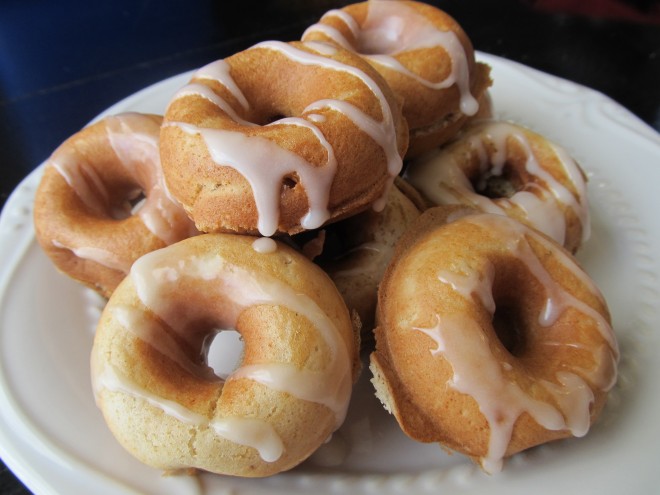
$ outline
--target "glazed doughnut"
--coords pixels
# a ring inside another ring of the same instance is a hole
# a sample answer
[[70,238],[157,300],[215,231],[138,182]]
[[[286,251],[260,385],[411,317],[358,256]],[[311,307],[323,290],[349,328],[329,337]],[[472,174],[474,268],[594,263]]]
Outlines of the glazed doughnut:
[[618,350],[606,303],[591,279],[579,267],[571,255],[551,239],[508,217],[477,212],[461,206],[429,208],[403,236],[381,284],[377,311],[376,348],[370,360],[378,397],[394,415],[407,435],[423,442],[436,442],[474,458],[488,473],[500,470],[504,458],[533,446],[564,437],[584,435],[599,414],[616,379]]
[[268,41],[204,67],[195,74],[190,83],[178,92],[168,106],[161,135],[161,152],[166,178],[171,191],[182,203],[201,231],[259,233],[265,236],[281,233],[293,234],[360,211],[372,205],[382,208],[387,190],[401,169],[408,140],[407,127],[398,102],[379,74],[356,54],[326,44]]
[[58,269],[107,297],[126,274],[134,260],[146,253],[195,234],[196,230],[181,207],[170,195],[164,182],[160,165],[158,142],[162,116],[134,113],[125,113],[107,117],[79,131],[57,148],[47,162],[35,197],[34,216],[37,241]]
[[[251,477],[269,476],[297,465],[319,447],[343,421],[358,367],[358,346],[348,311],[339,293],[325,273],[304,256],[271,238],[257,238],[235,234],[203,234],[148,254],[136,261],[127,277],[114,292],[101,316],[92,351],[92,375],[97,402],[113,434],[128,451],[147,465],[166,470],[195,468],[223,474]],[[239,331],[245,347],[238,367],[223,381],[209,367],[204,357],[213,336],[224,328]]]
[[508,215],[547,234],[570,251],[575,252],[590,234],[590,220],[585,175],[579,166],[564,149],[540,135],[517,124],[501,121],[484,121],[467,128],[455,142],[411,162],[406,170],[406,177],[426,197],[434,204],[464,204],[488,212]]
[[378,285],[393,253],[395,244],[408,227],[421,213],[419,206],[420,200],[416,198],[411,199],[402,190],[410,192],[402,179],[398,179],[390,191],[386,205],[383,211],[368,210],[329,226],[328,231],[341,243],[341,247],[333,249],[335,255],[330,258],[321,256],[318,263],[328,274],[338,288],[350,310],[355,310],[360,318],[363,341],[373,333]]
[[393,90],[403,101],[403,113],[410,130],[410,144],[406,157],[411,158],[446,142],[473,116],[478,112],[482,96],[490,85],[490,68],[485,64],[475,62],[474,51],[470,40],[459,24],[444,11],[424,3],[411,1],[367,1],[328,11],[320,20],[305,31],[301,39],[328,42],[359,53],[380,72]]

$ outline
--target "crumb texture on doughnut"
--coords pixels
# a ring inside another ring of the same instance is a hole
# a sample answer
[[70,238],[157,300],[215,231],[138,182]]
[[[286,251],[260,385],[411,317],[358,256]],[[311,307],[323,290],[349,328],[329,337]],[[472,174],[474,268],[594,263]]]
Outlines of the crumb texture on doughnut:
[[579,165],[563,148],[530,129],[510,122],[490,120],[470,125],[451,143],[411,162],[404,175],[433,205],[462,204],[487,212],[508,215],[548,235],[574,254],[590,235],[590,223],[586,176]]
[[[411,191],[403,179],[397,179],[395,186],[391,188],[385,208],[380,213],[371,209],[329,226],[327,236],[332,235],[341,246],[336,254],[330,258],[322,258],[318,263],[329,275],[346,301],[349,310],[355,310],[360,317],[363,338],[371,337],[374,325],[378,286],[393,253],[395,244],[408,227],[421,213],[419,206],[421,202],[419,198],[414,197],[416,191]],[[408,195],[402,191],[407,190]]]
[[351,215],[384,198],[392,182],[402,168],[402,158],[408,146],[408,130],[397,99],[379,74],[359,56],[341,48],[319,43],[267,41],[202,68],[194,74],[189,84],[177,92],[167,109],[161,136],[161,152],[168,186],[187,210],[201,231],[255,233],[269,236],[279,232],[291,234],[320,227],[328,221]]
[[410,144],[407,154],[408,158],[418,155],[449,140],[465,124],[480,113],[481,104],[488,108],[486,93],[491,84],[490,69],[486,64],[476,62],[472,42],[457,21],[442,10],[430,5],[413,1],[368,1],[349,5],[341,9],[330,10],[316,23],[306,30],[301,39],[329,42],[358,53],[382,75],[392,89],[403,100],[403,113],[410,130]]
[[[343,300],[325,273],[301,254],[274,240],[259,242],[253,237],[225,234],[203,234],[141,257],[109,300],[99,323],[92,352],[92,375],[97,402],[113,434],[128,451],[147,465],[167,470],[197,468],[217,473],[251,477],[267,476],[294,467],[315,451],[344,420],[359,361],[357,338]],[[222,330],[238,330],[244,343],[243,356],[237,368],[223,381],[207,365],[205,354],[215,333]]]
[[59,270],[107,297],[128,272],[133,261],[142,255],[197,233],[192,223],[177,201],[170,195],[163,178],[159,155],[159,137],[162,116],[134,113],[125,113],[107,117],[83,129],[68,139],[55,150],[47,162],[35,197],[34,216],[37,241]]
[[479,213],[461,206],[428,209],[404,235],[381,284],[377,312],[376,349],[370,360],[378,397],[394,415],[407,435],[422,442],[436,442],[474,458],[487,472],[499,471],[505,458],[530,447],[556,439],[584,435],[599,414],[616,379],[618,349],[606,303],[591,279],[581,270],[571,255],[552,240],[506,216]]

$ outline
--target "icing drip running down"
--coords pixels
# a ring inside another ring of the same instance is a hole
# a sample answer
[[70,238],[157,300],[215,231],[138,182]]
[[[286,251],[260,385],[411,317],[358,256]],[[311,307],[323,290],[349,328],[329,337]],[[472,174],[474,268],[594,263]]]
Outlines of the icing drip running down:
[[[440,30],[420,14],[403,2],[387,1],[369,1],[366,20],[361,27],[348,12],[340,10],[330,10],[323,16],[322,20],[334,17],[340,19],[346,26],[356,41],[353,45],[339,30],[327,24],[319,23],[310,26],[303,35],[303,40],[310,32],[320,32],[345,49],[356,51],[369,60],[411,78],[426,87],[438,90],[456,85],[460,93],[460,108],[462,113],[469,116],[476,114],[479,108],[479,104],[470,91],[470,81],[467,55],[460,41],[454,32]],[[436,82],[430,81],[411,71],[395,58],[405,51],[441,47],[451,59],[451,72],[444,80]]]
[[105,249],[93,247],[74,247],[68,246],[55,239],[52,242],[53,246],[62,249],[66,249],[70,251],[79,258],[89,260],[109,268],[118,270],[127,273],[130,269],[130,261],[120,256],[116,253]]
[[[316,124],[324,122],[325,117],[313,112],[324,109],[331,109],[342,113],[373,139],[386,153],[388,172],[392,181],[402,168],[402,159],[398,152],[397,140],[392,113],[387,100],[375,81],[361,70],[327,57],[334,49],[328,45],[310,42],[304,45],[322,55],[300,49],[283,42],[270,41],[257,44],[251,49],[266,49],[276,51],[298,63],[346,73],[358,78],[378,98],[382,114],[382,121],[376,121],[355,106],[345,101],[326,99],[311,103],[304,111],[302,117],[289,117],[274,121],[268,125],[292,125],[307,128],[324,149],[328,158],[322,167],[315,166],[300,156],[280,147],[271,140],[257,136],[246,136],[239,132],[220,129],[203,128],[180,122],[167,122],[165,126],[175,126],[189,134],[202,136],[214,162],[220,165],[232,167],[247,179],[252,189],[259,217],[258,230],[264,237],[276,234],[280,212],[280,185],[287,176],[296,175],[304,187],[309,203],[309,210],[299,223],[306,229],[318,228],[330,218],[328,207],[330,190],[337,168],[337,162],[333,148]],[[243,119],[229,103],[205,85],[194,82],[178,91],[173,100],[192,95],[204,98],[220,109],[238,124],[253,127],[257,125]],[[229,90],[236,100],[245,107],[249,104],[231,76],[225,61],[219,61],[202,68],[194,77],[214,80]],[[266,169],[258,164],[271,163]]]
[[242,417],[231,417],[209,420],[206,416],[193,412],[177,403],[155,395],[142,388],[137,386],[113,367],[107,367],[101,376],[96,378],[95,389],[105,388],[110,391],[123,393],[142,400],[161,410],[166,414],[185,424],[198,427],[211,427],[217,435],[230,441],[256,449],[263,460],[267,462],[273,462],[279,459],[285,450],[282,440],[269,423],[258,419]]
[[[538,315],[538,323],[546,328],[554,324],[569,307],[581,312],[583,317],[591,319],[608,345],[593,351],[593,369],[578,368],[568,362],[555,376],[556,384],[542,379],[540,383],[554,398],[558,407],[535,399],[526,393],[517,383],[506,378],[505,372],[511,369],[511,364],[499,361],[493,354],[478,323],[466,314],[437,312],[435,326],[428,328],[412,327],[432,338],[436,346],[430,353],[444,357],[451,365],[454,373],[448,384],[456,390],[470,396],[476,401],[490,428],[490,437],[487,455],[481,460],[483,468],[490,473],[500,471],[514,426],[521,414],[527,413],[540,425],[549,430],[569,430],[575,436],[582,436],[587,433],[590,423],[590,406],[595,396],[587,382],[605,392],[613,386],[616,373],[609,375],[610,370],[615,370],[618,359],[618,347],[611,327],[602,315],[575,297],[554,281],[532,249],[526,237],[531,238],[553,252],[557,260],[568,269],[591,290],[598,293],[593,283],[562,250],[556,248],[545,238],[505,217],[490,215],[477,215],[466,218],[469,222],[501,233],[500,239],[507,239],[507,250],[523,263],[532,275],[542,286],[546,294],[546,304]],[[465,298],[475,297],[491,315],[495,315],[495,304],[492,293],[493,273],[489,272],[482,276],[466,276],[462,273],[444,272],[438,274],[438,282],[449,285]],[[577,341],[550,344],[584,347]]]
[[227,89],[240,104],[244,110],[248,110],[250,105],[246,98],[232,77],[230,71],[231,69],[228,63],[224,60],[221,59],[214,62],[212,62],[194,72],[193,78],[198,79],[206,79],[218,82]]
[[[241,107],[245,110],[251,109],[249,103],[231,75],[229,66],[226,61],[221,59],[206,65],[195,72],[192,77],[193,80],[200,80],[213,81],[219,84],[229,91],[233,98],[240,103]],[[195,95],[204,98],[219,108],[224,112],[233,120],[241,125],[248,126],[254,126],[258,125],[241,118],[231,105],[208,86],[197,82],[191,82],[177,91],[172,100],[173,101],[183,97]]]
[[[281,147],[269,139],[258,136],[247,136],[241,132],[218,129],[202,128],[182,123],[168,123],[164,125],[174,125],[190,135],[199,135],[203,138],[212,158],[215,163],[234,168],[248,181],[252,189],[259,217],[257,226],[260,234],[267,237],[276,233],[280,211],[280,185],[285,177],[296,174],[305,188],[310,206],[309,211],[301,221],[302,226],[310,229],[318,227],[329,218],[327,207],[329,192],[335,170],[334,163],[324,167],[314,167],[299,155]],[[263,167],[261,163],[270,163],[270,167]]]
[[[353,105],[345,101],[328,99],[315,102],[311,104],[305,109],[304,113],[325,108],[330,108],[342,113],[352,120],[354,124],[371,137],[384,151],[387,162],[387,169],[392,182],[402,169],[402,159],[398,151],[398,144],[394,120],[390,106],[384,94],[376,82],[364,72],[357,68],[337,61],[333,59],[313,54],[282,42],[270,41],[257,44],[256,47],[271,49],[284,54],[291,59],[304,65],[310,65],[347,73],[361,80],[378,99],[383,120],[379,121],[372,118]],[[306,42],[305,46],[321,53],[327,53],[328,46],[322,43],[312,42]]]
[[[582,243],[589,239],[590,223],[586,184],[577,164],[564,150],[555,145],[551,146],[567,180],[574,188],[576,193],[572,192],[543,167],[534,151],[528,138],[517,126],[504,122],[493,122],[485,125],[463,138],[467,143],[467,148],[479,158],[479,183],[476,189],[459,162],[465,157],[446,148],[413,164],[407,178],[424,192],[428,198],[437,204],[469,204],[484,212],[505,215],[506,210],[516,208],[523,212],[530,224],[563,245],[566,239],[566,220],[562,211],[563,207],[571,209],[580,222],[582,229]],[[482,187],[489,178],[502,176],[509,154],[507,140],[514,138],[522,148],[527,158],[523,169],[539,183],[531,183],[509,197],[500,197],[493,199],[481,194],[476,190]]]
[[[346,346],[332,320],[309,296],[298,292],[285,283],[263,273],[257,274],[227,261],[219,254],[189,254],[178,244],[167,249],[143,255],[132,267],[130,274],[140,301],[158,319],[148,320],[131,308],[116,308],[113,316],[125,329],[195,376],[214,381],[220,380],[205,363],[200,364],[182,352],[176,341],[183,340],[190,348],[204,350],[210,332],[196,327],[194,322],[209,321],[209,311],[204,304],[193,305],[177,303],[181,297],[177,288],[183,285],[194,285],[196,292],[192,297],[202,299],[212,294],[216,306],[213,315],[215,328],[237,329],[239,316],[245,309],[259,305],[271,305],[285,307],[312,322],[319,336],[330,351],[330,358],[323,369],[308,370],[286,362],[244,363],[229,375],[225,383],[240,379],[254,380],[274,390],[288,393],[297,398],[325,405],[334,413],[337,427],[344,421],[352,387],[352,367]],[[120,390],[143,399],[186,424],[208,424],[219,435],[233,442],[256,448],[264,460],[270,462],[277,460],[283,452],[283,443],[266,419],[237,417],[221,417],[221,406],[212,421],[138,387],[108,367],[97,380],[96,389]],[[253,241],[254,249],[265,254],[275,252],[273,239],[263,238]],[[175,332],[176,339],[172,338],[165,328]]]
[[145,226],[168,245],[197,233],[179,205],[169,192],[162,172],[159,153],[158,134],[150,135],[135,132],[132,128],[130,122],[121,117],[113,117],[108,119],[106,126],[110,142],[114,151],[122,164],[127,165],[133,162],[134,172],[143,189],[148,192],[148,200],[144,201],[136,213],[142,220]]
[[266,237],[262,237],[257,239],[253,242],[252,246],[255,251],[259,253],[266,254],[275,252],[277,249],[277,243],[271,238]]

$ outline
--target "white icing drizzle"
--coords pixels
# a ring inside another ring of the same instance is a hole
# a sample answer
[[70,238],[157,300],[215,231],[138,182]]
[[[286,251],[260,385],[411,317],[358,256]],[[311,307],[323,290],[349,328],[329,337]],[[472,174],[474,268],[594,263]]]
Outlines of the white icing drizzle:
[[[344,11],[332,10],[324,15],[320,22],[309,27],[303,35],[303,39],[315,32],[321,33],[340,46],[357,52],[373,62],[410,77],[423,86],[437,90],[449,88],[455,84],[460,91],[460,109],[464,115],[475,115],[479,108],[478,101],[471,95],[469,68],[466,52],[454,31],[444,31],[433,25],[430,21],[403,2],[383,1],[370,1],[368,5],[367,17],[362,26],[358,25],[354,18]],[[413,50],[440,47],[449,55],[451,62],[451,72],[443,81],[433,82],[408,69],[396,59],[396,55]],[[352,43],[337,29],[322,22],[330,17],[340,18],[352,33],[356,41]]]
[[319,114],[315,114],[311,113],[307,115],[307,119],[310,121],[318,123],[322,123],[326,121],[326,116]]
[[558,261],[587,287],[589,291],[603,301],[602,294],[587,274],[563,251],[555,246],[547,239],[521,224],[507,217],[492,215],[475,215],[466,218],[465,221],[501,232],[501,240],[506,241],[508,252],[513,253],[523,261],[532,274],[543,286],[546,293],[546,303],[539,316],[539,324],[546,327],[553,325],[566,310],[572,307],[592,319],[601,335],[608,343],[612,351],[613,356],[618,360],[618,345],[612,328],[603,315],[565,290],[560,284],[556,283],[533,251],[526,237],[532,238],[553,254],[553,258]]
[[166,184],[160,163],[159,144],[159,134],[160,126],[154,124],[153,133],[138,132],[134,126],[140,122],[133,116],[121,115],[107,118],[105,127],[110,144],[118,159],[137,180],[147,193],[147,198],[136,213],[150,232],[155,235],[168,245],[191,236],[196,232],[191,222],[179,204],[171,195]]
[[[166,186],[161,168],[158,143],[159,125],[147,118],[135,113],[127,113],[106,117],[103,122],[108,141],[117,159],[131,177],[146,191],[147,197],[134,212],[141,220],[147,229],[167,244],[172,243],[195,234],[194,226],[180,206],[170,194]],[[49,161],[88,208],[98,215],[105,218],[110,217],[120,220],[132,214],[129,202],[119,207],[112,202],[109,191],[97,171],[89,162],[89,158],[84,157],[72,146],[67,149],[60,148]],[[98,248],[87,247],[67,248],[82,253],[80,257],[92,260],[116,269],[117,261],[106,255]]]
[[270,424],[257,418],[232,417],[217,418],[210,421],[206,416],[194,412],[174,401],[168,400],[156,395],[137,385],[111,365],[106,365],[101,375],[95,377],[94,386],[97,398],[101,388],[113,392],[120,392],[144,401],[161,410],[167,415],[185,424],[197,427],[211,427],[218,436],[235,443],[256,449],[263,460],[267,462],[276,462],[284,452],[284,446],[282,440]]
[[304,112],[319,110],[328,108],[342,113],[352,120],[358,127],[372,138],[385,152],[387,160],[387,167],[390,178],[395,177],[401,171],[402,165],[402,160],[398,152],[396,136],[394,128],[371,118],[356,107],[348,102],[340,100],[327,99],[317,101],[309,105]]
[[[178,304],[177,287],[193,280],[201,298],[206,294],[213,294],[216,302],[215,323],[221,329],[235,329],[241,312],[248,307],[263,304],[285,306],[313,323],[329,350],[330,356],[325,368],[316,370],[299,369],[291,363],[273,363],[245,364],[234,371],[226,380],[251,379],[279,391],[287,392],[298,398],[325,405],[334,412],[337,428],[344,420],[352,388],[352,367],[346,346],[333,322],[309,296],[299,293],[284,283],[265,274],[258,275],[239,266],[229,263],[217,253],[202,255],[185,253],[179,244],[166,249],[147,254],[133,264],[130,275],[141,303],[158,317],[159,321],[193,346],[201,347],[206,338],[204,329],[196,329],[195,322],[208,320],[208,310],[201,305]],[[163,325],[141,325],[141,318],[122,308],[115,315],[122,326],[186,369],[203,377],[208,375],[207,367],[192,363],[183,353],[176,350],[173,341],[163,334]],[[256,432],[245,418],[231,418],[228,422],[212,424],[217,433],[239,444],[253,446],[260,444],[259,451],[266,461],[277,453],[276,435],[272,434],[265,423]],[[158,403],[158,399],[141,392],[152,403]],[[107,383],[101,379],[100,385]]]
[[243,365],[230,375],[227,380],[243,378],[251,379],[278,391],[286,392],[298,398],[326,406],[335,413],[335,429],[342,425],[346,412],[345,403],[343,398],[345,383],[327,384],[328,377],[324,374],[306,370],[300,370],[290,364],[278,363]]
[[[301,220],[301,226],[309,230],[322,226],[330,217],[330,213],[327,208],[329,201],[329,195],[332,184],[337,168],[337,161],[332,147],[318,127],[311,122],[303,118],[295,117],[289,117],[278,120],[268,125],[292,125],[306,128],[312,131],[319,143],[323,146],[326,151],[327,157],[326,165],[318,169],[316,176],[319,182],[318,186],[313,187],[318,191],[312,193],[314,196],[314,201],[317,205],[312,206],[313,199],[309,198],[310,204],[310,208],[308,212]],[[324,209],[319,205],[325,204]]]
[[590,238],[591,228],[588,211],[589,207],[588,202],[588,196],[586,193],[586,182],[578,164],[569,154],[564,148],[553,143],[548,143],[558,158],[571,182],[576,188],[578,192],[577,202],[578,200],[577,210],[582,226],[582,241],[585,242]]
[[208,419],[204,416],[189,410],[176,402],[165,399],[150,392],[134,383],[111,364],[105,364],[102,373],[93,377],[93,387],[97,398],[103,389],[113,392],[121,392],[136,398],[142,399],[151,405],[161,410],[170,416],[184,423],[196,426],[201,426],[208,423]]
[[331,57],[337,53],[337,48],[331,44],[323,42],[312,41],[308,41],[303,43],[306,47],[310,48],[319,53],[327,57]]
[[[327,57],[314,54],[297,48],[290,44],[277,41],[265,41],[254,46],[274,50],[301,64],[315,66],[347,73],[361,80],[378,99],[382,115],[382,121],[375,120],[347,101],[327,99],[318,101],[309,105],[305,110],[307,112],[324,108],[330,108],[342,112],[381,146],[386,155],[388,166],[388,171],[391,176],[396,176],[402,168],[402,159],[398,151],[396,130],[391,108],[381,89],[377,83],[363,71],[357,68]],[[325,44],[312,42],[308,42],[304,45],[318,51]]]
[[113,317],[125,331],[131,333],[151,346],[159,352],[181,366],[192,374],[206,377],[210,379],[216,379],[213,369],[201,359],[194,361],[182,351],[181,346],[164,328],[160,322],[152,318],[148,318],[145,313],[130,305],[117,305],[110,308]]
[[250,104],[241,90],[231,75],[231,68],[225,60],[222,59],[212,62],[197,70],[193,75],[193,79],[206,79],[215,81],[223,86],[232,94],[245,110],[250,109]]
[[177,91],[170,102],[171,103],[181,98],[191,96],[198,96],[205,99],[213,104],[224,112],[234,121],[245,126],[256,126],[258,125],[242,118],[238,114],[230,104],[207,85],[196,81],[199,80],[208,80],[216,82],[226,88],[233,97],[237,100],[244,110],[250,110],[250,104],[236,82],[231,75],[231,68],[225,60],[221,59],[214,62],[210,63],[196,71],[191,78],[191,82]]
[[88,166],[85,158],[81,156],[77,149],[71,147],[65,149],[61,148],[52,156],[49,162],[58,172],[75,192],[85,205],[98,215],[103,216],[108,215],[107,206],[110,201],[110,195],[105,185],[94,168]]
[[302,39],[305,39],[310,33],[315,32],[321,33],[341,47],[350,51],[355,51],[352,45],[339,30],[327,24],[317,23],[307,28],[303,34]]
[[[558,287],[556,291],[548,291],[548,296],[545,307],[539,318],[539,324],[549,326],[555,323],[556,321],[567,308],[573,307],[594,321],[603,338],[607,341],[614,359],[618,361],[619,353],[618,344],[611,326],[603,316],[587,304]],[[590,277],[570,258],[568,254],[552,245],[547,239],[530,231],[526,234],[532,237],[547,249],[553,252],[553,258],[558,261],[574,275],[586,287],[602,301],[604,300],[600,291]],[[533,272],[539,277],[543,277],[544,268],[536,257],[537,264]]]
[[392,187],[394,183],[396,177],[390,176],[388,179],[385,189],[385,192],[373,203],[372,208],[375,212],[381,212],[386,208],[388,194]]
[[197,96],[205,99],[213,104],[227,114],[228,117],[240,125],[251,127],[256,127],[257,125],[240,117],[230,104],[211,89],[210,87],[200,83],[193,82],[188,84],[177,91],[173,97],[172,102],[185,97],[193,96]]
[[68,246],[57,240],[53,239],[51,244],[60,249],[65,249],[71,251],[76,257],[92,261],[108,268],[128,273],[131,265],[131,261],[123,258],[116,253],[100,248],[86,246],[78,247],[74,247]]
[[272,238],[266,237],[261,237],[257,239],[252,243],[252,248],[257,252],[263,254],[267,254],[275,252],[277,249],[277,244]]
[[183,123],[167,123],[166,126],[175,126],[192,135],[198,134],[203,138],[213,161],[219,165],[230,166],[236,170],[248,181],[251,186],[258,214],[258,229],[261,235],[267,237],[276,233],[278,227],[280,211],[280,197],[281,185],[285,177],[296,174],[304,186],[309,202],[309,212],[300,220],[309,228],[317,228],[329,217],[328,206],[329,186],[335,169],[332,164],[322,167],[315,167],[299,155],[279,146],[275,142],[260,136],[248,136],[240,132],[221,129],[202,128]]
[[321,18],[320,22],[312,25],[305,30],[301,39],[305,40],[312,32],[320,32],[335,43],[340,46],[351,51],[355,51],[353,46],[344,36],[339,30],[327,24],[324,24],[323,21],[333,17],[339,18],[347,27],[353,36],[353,38],[357,40],[360,31],[360,27],[356,20],[349,14],[343,10],[337,9],[332,9],[324,14]]
[[525,394],[515,382],[506,379],[499,362],[493,359],[489,346],[476,322],[464,315],[452,314],[441,317],[437,314],[437,324],[430,328],[413,328],[432,338],[438,346],[430,352],[434,355],[443,355],[452,364],[453,376],[449,383],[455,390],[473,397],[490,426],[490,437],[488,453],[482,460],[482,466],[489,473],[501,471],[503,457],[507,448],[515,422],[523,412],[527,412],[543,427],[553,430],[562,430],[565,426],[562,414],[550,405],[532,398]]
[[[545,238],[515,221],[503,216],[481,214],[467,217],[461,220],[494,231],[506,244],[504,251],[514,255],[526,265],[531,275],[541,283],[546,295],[546,306],[540,311],[538,322],[545,327],[552,325],[570,307],[592,320],[607,344],[592,351],[594,366],[590,369],[577,368],[569,363],[555,374],[556,383],[540,380],[540,384],[555,398],[556,406],[541,402],[528,395],[513,381],[508,380],[504,374],[513,367],[495,358],[477,322],[466,314],[437,312],[435,326],[428,328],[413,327],[432,338],[437,347],[430,352],[434,355],[443,355],[454,369],[449,384],[458,391],[471,396],[477,403],[490,427],[488,454],[482,460],[483,468],[489,472],[499,471],[511,437],[513,426],[522,413],[527,412],[542,426],[550,430],[568,429],[575,436],[585,435],[590,425],[590,405],[594,399],[594,395],[586,380],[601,390],[609,390],[615,382],[618,347],[611,327],[602,315],[567,291],[555,281],[532,250],[527,237],[532,238],[551,251],[557,259],[599,297],[602,297],[588,277],[568,256]],[[438,280],[449,285],[465,298],[476,296],[491,315],[495,315],[495,305],[492,293],[493,267],[484,274],[467,274],[450,271],[438,273]],[[589,350],[578,343],[549,341],[549,345],[579,346],[582,350]]]
[[329,17],[336,17],[340,19],[346,26],[350,31],[352,35],[356,38],[358,37],[360,31],[360,27],[356,20],[349,14],[345,11],[340,9],[332,9],[324,14],[320,20],[326,19]]
[[[585,182],[576,163],[558,146],[552,144],[552,149],[560,152],[556,155],[565,173],[565,178],[575,187],[576,195],[543,168],[524,133],[518,126],[504,122],[492,122],[481,126],[463,138],[472,152],[479,158],[481,171],[480,181],[483,186],[488,178],[501,175],[508,157],[507,140],[511,136],[520,143],[526,155],[525,170],[545,184],[544,188],[537,184],[529,184],[509,198],[491,199],[477,192],[459,163],[460,158],[453,153],[453,148],[446,148],[423,158],[413,164],[407,172],[407,178],[431,200],[438,204],[469,204],[485,212],[505,215],[508,208],[518,208],[526,215],[528,223],[563,245],[566,234],[566,222],[561,205],[571,209],[581,222],[583,242],[588,237],[590,221]],[[489,152],[488,143],[495,149]]]
[[559,371],[554,375],[559,384],[543,380],[541,382],[546,389],[550,391],[558,402],[560,411],[572,411],[572,413],[565,418],[566,426],[574,436],[581,437],[587,434],[591,422],[589,405],[594,401],[594,393],[583,378],[573,373],[565,371]]
[[281,438],[269,423],[255,418],[239,417],[231,417],[213,421],[211,425],[215,432],[220,436],[235,443],[248,446],[257,449],[261,458],[267,462],[275,462],[280,458],[284,451],[284,446]]
[[459,273],[452,271],[443,271],[438,273],[438,279],[442,282],[450,285],[452,289],[468,299],[476,295],[477,298],[489,313],[494,314],[495,310],[495,303],[492,288],[495,272],[492,263],[486,263],[483,274],[477,271],[466,273]]
[[[313,102],[303,111],[312,118],[283,118],[268,125],[295,125],[309,129],[327,153],[327,160],[324,166],[316,167],[298,155],[278,146],[274,141],[258,136],[245,136],[238,132],[198,127],[182,122],[167,122],[164,126],[176,126],[188,134],[198,134],[203,138],[213,161],[219,165],[232,167],[245,177],[251,186],[258,213],[258,229],[261,235],[270,236],[277,232],[280,213],[280,194],[282,181],[289,175],[296,174],[303,185],[309,204],[309,210],[300,221],[302,226],[307,229],[318,228],[330,218],[328,207],[330,191],[337,167],[334,150],[321,131],[313,122],[322,123],[326,117],[313,111],[331,109],[343,113],[384,149],[391,183],[402,167],[402,159],[398,152],[396,131],[390,106],[380,88],[367,74],[360,70],[327,57],[296,48],[284,42],[269,41],[257,44],[253,47],[278,51],[296,62],[348,73],[360,79],[379,100],[383,121],[376,121],[355,106],[345,101],[329,99]],[[191,95],[198,95],[213,103],[236,122],[242,125],[256,126],[239,117],[228,103],[203,84],[192,83],[182,89],[175,95],[175,99]],[[333,46],[321,43],[310,42],[305,46],[326,55],[336,50]],[[227,82],[230,74],[223,65],[221,82],[231,87],[234,82]],[[206,73],[216,73],[210,69]]]

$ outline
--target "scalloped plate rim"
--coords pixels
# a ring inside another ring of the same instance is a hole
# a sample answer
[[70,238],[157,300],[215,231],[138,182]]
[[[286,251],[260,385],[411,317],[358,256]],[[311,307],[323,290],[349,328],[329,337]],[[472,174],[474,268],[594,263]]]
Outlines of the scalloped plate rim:
[[[554,84],[573,90],[589,99],[593,99],[596,112],[601,112],[603,107],[612,107],[617,113],[617,120],[603,112],[601,123],[607,130],[613,125],[626,132],[626,139],[643,142],[660,155],[660,136],[652,128],[608,97],[599,92],[515,62],[477,51],[477,58],[494,66],[494,74],[510,70],[519,77],[528,78],[544,85],[549,92]],[[58,493],[66,482],[51,473],[40,473],[30,465],[35,461],[58,466],[58,459],[50,459],[48,455],[56,455],[58,447],[47,437],[42,439],[42,445],[21,445],[22,438],[11,438],[15,431],[5,422],[15,411],[7,412],[5,404],[0,407],[0,454],[9,467],[37,494]],[[0,255],[10,255],[12,262],[0,268],[0,303],[2,303],[19,261],[34,242],[33,230],[29,220],[25,225],[13,224],[12,216],[17,209],[25,208],[25,194],[29,198],[33,193],[43,167],[43,163],[23,180],[8,199],[0,216]],[[150,99],[154,92],[163,91],[164,87],[176,88],[186,80],[190,72],[163,80],[139,91],[115,104],[97,116],[94,121],[106,115],[138,106]],[[120,486],[92,468],[87,467],[86,477],[105,491],[109,492]],[[311,474],[298,477],[306,480],[299,489],[304,490],[307,483],[317,481],[331,483],[325,488],[331,488],[333,476]],[[392,475],[391,483],[405,489],[409,475]],[[296,473],[282,477],[273,484],[267,484],[268,492],[279,491],[279,481],[286,484],[286,478],[296,478]],[[458,487],[465,481],[461,479],[462,471],[473,471],[469,468],[461,469],[451,482]],[[364,482],[365,486],[371,483],[387,485],[382,476],[374,476]],[[261,490],[253,485],[254,481],[239,482],[239,486]],[[79,464],[76,459],[61,460],[72,467]],[[5,383],[3,378],[0,395],[5,396],[11,392],[4,388]],[[0,363],[0,379],[4,373],[4,363]],[[15,238],[9,238],[13,234],[19,233],[18,244]],[[19,425],[30,430],[33,425]],[[131,489],[125,486],[125,493],[132,493]],[[283,488],[281,493],[286,493],[289,488]],[[0,338],[5,330],[0,329]],[[196,485],[195,490],[204,488]],[[46,451],[39,453],[40,447]],[[350,474],[342,478],[352,478]],[[500,79],[494,77],[496,84]],[[440,474],[435,478],[443,479]],[[429,475],[429,480],[436,479]]]

